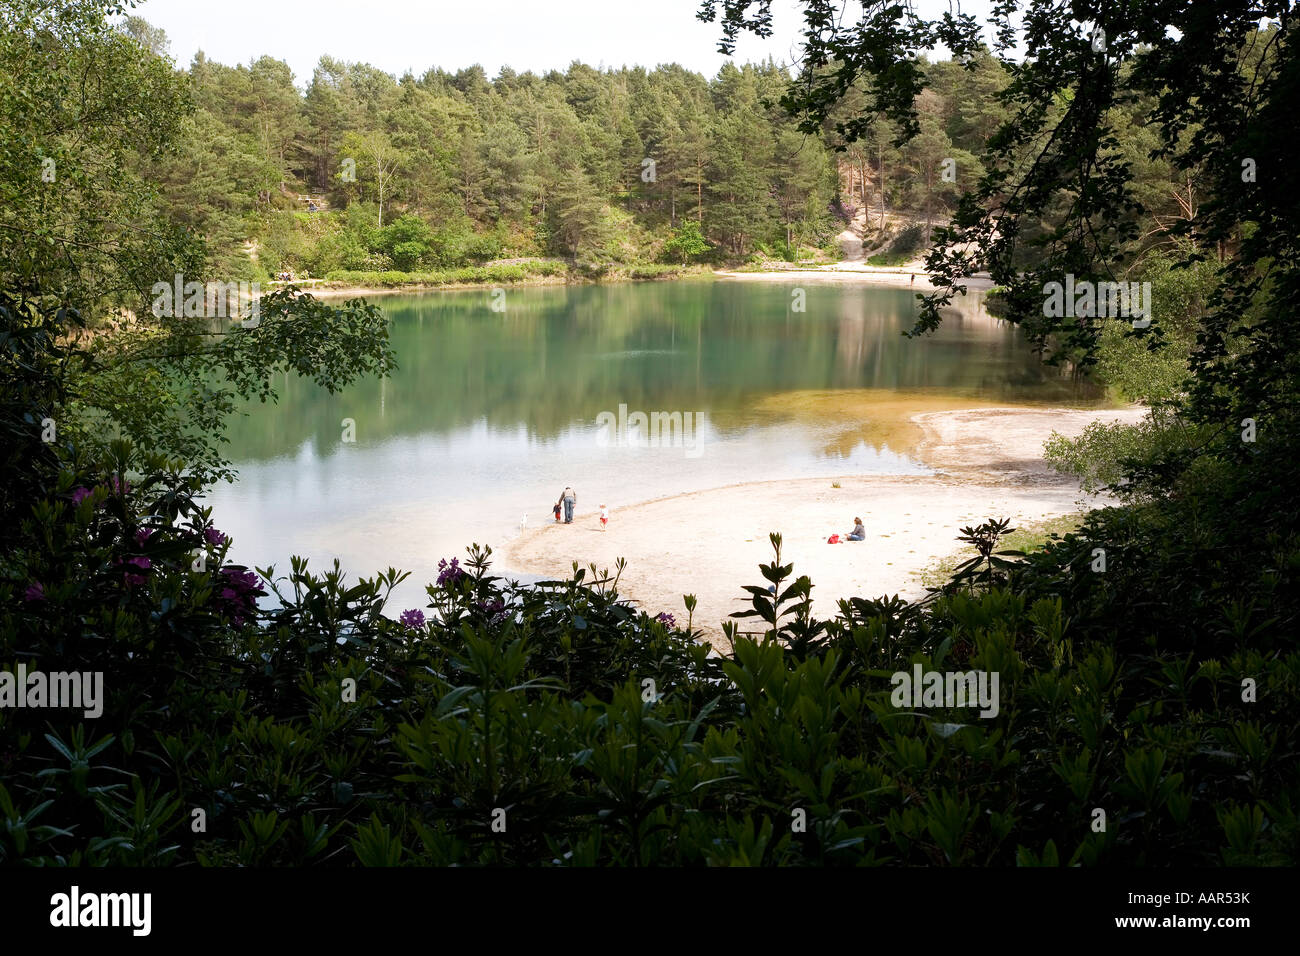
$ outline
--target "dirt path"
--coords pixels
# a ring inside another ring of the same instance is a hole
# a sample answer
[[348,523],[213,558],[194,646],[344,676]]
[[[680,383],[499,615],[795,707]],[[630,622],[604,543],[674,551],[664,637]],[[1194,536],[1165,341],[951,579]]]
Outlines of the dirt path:
[[865,222],[865,215],[860,209],[846,228],[837,236],[842,252],[842,263],[863,263],[864,257],[862,234]]

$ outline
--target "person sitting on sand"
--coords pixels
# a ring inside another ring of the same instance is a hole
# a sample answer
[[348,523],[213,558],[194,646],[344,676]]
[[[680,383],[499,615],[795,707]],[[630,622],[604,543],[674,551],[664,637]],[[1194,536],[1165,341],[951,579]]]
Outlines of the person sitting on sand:
[[858,516],[854,518],[855,525],[852,531],[847,536],[848,541],[861,541],[865,540],[865,528],[862,521]]

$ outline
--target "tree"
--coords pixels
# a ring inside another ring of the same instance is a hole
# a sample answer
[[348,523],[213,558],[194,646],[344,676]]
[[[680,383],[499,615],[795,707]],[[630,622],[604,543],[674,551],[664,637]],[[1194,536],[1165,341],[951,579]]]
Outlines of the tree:
[[290,176],[288,166],[290,155],[301,132],[301,117],[299,96],[293,84],[292,72],[286,63],[265,56],[256,60],[249,69],[249,89],[252,109],[260,142],[267,159],[273,161],[279,173],[278,188],[283,191]]
[[715,143],[710,192],[712,203],[709,221],[709,232],[719,237],[735,255],[744,255],[752,238],[763,230],[770,217],[773,203],[768,177],[771,148],[764,122],[755,114],[747,111],[732,115],[719,124]]
[[[354,153],[366,160],[366,168],[373,177],[375,199],[378,205],[377,227],[382,228],[385,197],[391,190],[391,178],[402,159],[401,153],[393,145],[389,136],[382,131],[375,130],[363,133],[350,133],[344,138],[343,152]],[[358,171],[362,165],[358,163]]]
[[593,188],[588,176],[580,169],[570,169],[567,176],[556,186],[550,214],[555,224],[554,234],[559,243],[559,251],[566,255],[576,257],[587,250],[604,245],[608,237],[604,228],[605,203]]
[[[995,54],[1008,82],[1000,94],[1008,115],[982,157],[986,175],[961,199],[955,220],[927,261],[939,290],[924,300],[916,332],[936,329],[963,276],[985,267],[1005,290],[1006,312],[1054,362],[1072,361],[1087,369],[1096,361],[1101,324],[1071,316],[1044,315],[1043,287],[1068,275],[1113,277],[1113,270],[1137,235],[1142,206],[1135,194],[1132,168],[1120,148],[1126,107],[1142,102],[1160,139],[1154,153],[1185,169],[1202,168],[1216,190],[1177,231],[1196,240],[1193,249],[1236,243],[1239,254],[1224,262],[1222,282],[1205,315],[1190,365],[1196,376],[1187,411],[1201,420],[1224,422],[1262,414],[1285,415],[1300,380],[1300,274],[1292,246],[1300,237],[1300,197],[1281,180],[1300,134],[1289,116],[1300,58],[1292,39],[1291,4],[1280,0],[1251,4],[1220,0],[1181,6],[1146,0],[1119,7],[1090,8],[1094,21],[1073,20],[1077,7],[1044,0],[1007,0],[991,16]],[[829,14],[826,3],[807,1],[804,6],[805,74],[787,88],[781,102],[811,131],[820,128],[846,88],[866,79],[867,109],[879,111],[898,126],[900,143],[921,133],[916,99],[929,80],[923,53],[943,43],[975,75],[984,46],[979,22],[968,14],[924,20],[907,4],[883,6],[861,21]],[[699,18],[723,23],[720,50],[731,51],[741,30],[765,29],[770,0],[703,1]],[[1028,57],[1019,63],[1009,53],[1023,39]],[[1265,286],[1256,271],[1266,262],[1270,277]],[[1238,459],[1249,451],[1238,442],[1231,454]],[[1200,254],[1190,251],[1180,261],[1189,266]],[[1148,335],[1159,336],[1159,316]]]
[[[920,120],[920,133],[904,147],[903,158],[909,187],[906,191],[906,204],[925,215],[924,243],[929,244],[936,211],[946,206],[944,201],[955,196],[958,170],[969,173],[972,164],[967,154],[959,166],[956,151],[942,127],[941,117],[944,106],[942,99],[929,89],[919,95],[917,104]],[[952,174],[951,179],[944,179],[945,166]]]
[[[57,376],[40,401],[20,414],[55,418],[61,435],[73,438],[88,460],[105,461],[116,438],[126,438],[150,452],[180,460],[201,482],[232,474],[221,452],[225,420],[240,397],[274,398],[271,372],[293,370],[334,391],[363,374],[385,375],[393,364],[383,313],[359,299],[334,308],[291,290],[243,301],[236,292],[221,300],[225,315],[215,314],[201,282],[214,276],[201,239],[174,217],[145,172],[176,153],[192,108],[183,77],[106,21],[117,4],[74,0],[57,6],[25,0],[13,5],[12,28],[0,34],[0,124],[10,134],[0,138],[0,279],[9,297],[0,338],[26,341],[36,332]],[[154,310],[159,285],[172,289],[178,280],[199,290],[192,298],[202,315],[182,315],[179,308]],[[98,325],[101,333],[84,343],[77,337],[85,323]],[[45,156],[54,160],[52,179],[40,178]],[[24,77],[20,89],[8,77]]]
[[154,26],[141,17],[130,15],[123,20],[121,27],[123,31],[134,39],[145,49],[157,56],[167,56],[170,43],[164,30]]
[[673,258],[680,257],[683,266],[691,259],[702,255],[709,251],[710,247],[701,232],[698,223],[689,219],[684,219],[673,235],[664,245],[664,253]]
[[432,232],[427,223],[416,215],[406,214],[383,229],[380,241],[381,248],[389,255],[395,268],[404,271],[410,271],[416,268],[429,254],[432,248]]
[[305,149],[311,165],[311,180],[315,188],[324,191],[330,188],[330,168],[334,158],[333,144],[341,134],[346,119],[343,115],[342,98],[335,79],[326,68],[329,58],[322,58],[321,64],[316,67],[304,99],[304,115],[308,131]]
[[697,223],[703,224],[704,192],[713,163],[713,151],[714,143],[712,133],[701,119],[691,119],[683,128],[678,148],[688,165],[682,176],[683,183],[696,186],[696,213]]
[[805,225],[825,218],[825,211],[832,196],[831,172],[821,140],[788,129],[780,132],[777,140],[772,171],[774,202],[785,231],[785,246],[792,251],[796,235]]
[[177,270],[195,270],[202,259],[201,245],[160,211],[157,186],[139,172],[138,157],[154,160],[173,150],[193,103],[168,61],[145,51],[134,38],[110,26],[105,17],[107,4],[83,0],[53,6],[34,0],[15,0],[7,8],[5,29],[0,32],[0,264],[0,286],[23,287],[39,280],[43,290],[67,304],[91,311],[97,303],[130,301],[133,292]]
[[[464,114],[463,105],[448,97],[438,95],[421,86],[407,76],[401,83],[398,103],[393,107],[386,124],[402,157],[400,169],[396,172],[403,182],[402,197],[409,209],[418,210],[434,223],[464,215],[469,203],[464,197],[457,197],[456,192],[466,174],[464,155],[473,151],[477,144],[477,134],[463,128]],[[468,177],[481,179],[481,174],[472,169]],[[481,207],[481,194],[477,201]]]
[[533,199],[542,194],[543,188],[537,171],[538,157],[529,151],[527,135],[512,119],[500,118],[484,129],[483,140],[485,147],[482,170],[484,197],[492,211],[492,219],[509,218],[520,219],[530,212]]

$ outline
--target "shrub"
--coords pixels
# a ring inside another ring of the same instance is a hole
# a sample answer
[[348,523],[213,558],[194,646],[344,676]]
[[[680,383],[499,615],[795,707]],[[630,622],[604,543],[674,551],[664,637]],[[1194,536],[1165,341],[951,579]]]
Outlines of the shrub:
[[406,214],[382,229],[380,233],[379,248],[388,255],[395,268],[400,271],[409,271],[424,263],[433,250],[433,232],[422,219],[412,214]]
[[892,256],[910,256],[921,248],[924,235],[924,227],[920,224],[913,224],[903,228],[890,244],[887,251]]
[[845,225],[850,224],[857,214],[858,208],[854,203],[846,203],[841,199],[837,198],[828,205],[828,211],[835,220]]
[[[1199,459],[1176,468],[1154,460],[1133,474],[1136,485],[1168,485],[1169,494],[1089,514],[1078,528],[1021,557],[998,545],[1011,528],[998,519],[962,530],[980,555],[922,602],[854,596],[824,619],[813,615],[812,582],[783,560],[782,538],[726,630],[731,650],[715,655],[695,627],[693,597],[684,596],[685,622],[639,610],[618,593],[623,561],[612,572],[574,565],[566,579],[521,586],[492,575],[490,548],[443,561],[424,608],[387,609],[390,592],[406,575],[392,568],[351,584],[338,564],[319,575],[296,557],[285,574],[230,565],[195,476],[119,441],[97,462],[66,441],[43,442],[38,423],[61,403],[66,350],[57,334],[77,316],[0,297],[4,489],[0,507],[0,659],[6,667],[103,673],[102,712],[0,707],[0,863],[7,865],[1036,865],[1294,865],[1300,857],[1300,780],[1293,761],[1300,735],[1292,704],[1300,687],[1300,538],[1292,469],[1300,432],[1295,415],[1278,414],[1247,448],[1234,433],[1206,439]],[[998,674],[997,702],[984,717],[954,701],[897,702],[894,675],[922,670]]]
[[679,260],[684,265],[693,259],[697,260],[708,253],[712,248],[702,234],[698,222],[684,218],[670,239],[665,242],[663,248],[664,255],[674,260]]
[[[0,581],[0,634],[6,656],[103,671],[112,693],[91,731],[78,715],[0,711],[7,740],[0,857],[6,864],[219,865],[473,864],[612,865],[1019,865],[1294,864],[1298,781],[1285,762],[1300,740],[1286,704],[1300,677],[1297,655],[1267,653],[1276,624],[1240,613],[1216,640],[1166,648],[1113,626],[1126,605],[1060,592],[1062,554],[1045,552],[1010,575],[978,573],[922,603],[852,598],[829,620],[811,615],[811,582],[782,561],[780,536],[739,621],[756,621],[752,634],[728,625],[733,652],[715,657],[693,629],[691,597],[684,623],[636,610],[618,595],[622,561],[612,573],[575,565],[569,578],[521,588],[491,574],[491,549],[469,548],[465,562],[444,561],[424,612],[385,616],[386,595],[405,576],[393,569],[351,585],[338,567],[320,576],[295,558],[287,576],[258,571],[276,606],[253,609],[250,597],[215,598],[224,548],[183,479],[146,469],[135,483],[64,471],[34,508]],[[929,670],[998,672],[998,713],[982,718],[959,706],[895,707],[888,673]],[[1268,690],[1247,710],[1239,701],[1243,674]],[[120,557],[150,557],[145,573],[123,572]],[[193,834],[185,807],[204,810],[207,832]],[[1107,810],[1107,831],[1092,831],[1093,807]],[[195,547],[212,555],[206,571],[194,570]],[[1101,574],[1075,584],[1110,589]],[[74,504],[75,481],[95,490]]]
[[429,272],[367,271],[337,270],[326,275],[326,280],[364,287],[384,288],[405,285],[439,285],[464,283],[517,282],[533,277],[563,275],[566,271],[565,264],[551,260],[542,260],[506,265],[502,264],[479,267],[469,267]]

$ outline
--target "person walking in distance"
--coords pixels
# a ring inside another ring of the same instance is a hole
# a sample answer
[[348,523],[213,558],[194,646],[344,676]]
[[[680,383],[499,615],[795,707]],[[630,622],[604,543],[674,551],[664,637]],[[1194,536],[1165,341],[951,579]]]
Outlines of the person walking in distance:
[[565,523],[572,523],[574,512],[576,505],[576,494],[571,487],[566,486],[562,494],[561,499],[564,507]]

